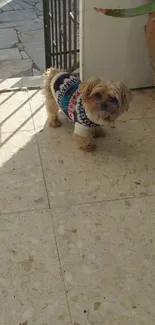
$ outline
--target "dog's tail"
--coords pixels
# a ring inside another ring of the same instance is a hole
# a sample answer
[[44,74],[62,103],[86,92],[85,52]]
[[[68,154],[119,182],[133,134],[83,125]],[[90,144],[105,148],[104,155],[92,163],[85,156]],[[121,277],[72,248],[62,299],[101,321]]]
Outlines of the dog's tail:
[[51,86],[51,82],[54,76],[57,75],[58,71],[59,73],[58,69],[53,68],[49,68],[44,74],[44,85],[43,92],[46,100],[50,100],[53,96],[52,97]]

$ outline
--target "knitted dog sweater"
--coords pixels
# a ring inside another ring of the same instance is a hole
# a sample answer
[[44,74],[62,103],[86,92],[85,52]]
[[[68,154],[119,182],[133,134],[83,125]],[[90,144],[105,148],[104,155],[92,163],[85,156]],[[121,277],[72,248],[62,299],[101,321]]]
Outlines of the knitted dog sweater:
[[51,89],[54,97],[58,105],[65,115],[69,120],[75,123],[75,127],[76,133],[82,136],[87,136],[88,134],[88,128],[93,127],[97,127],[98,125],[89,120],[85,112],[85,110],[83,106],[82,101],[81,91],[79,90],[79,86],[81,82],[80,79],[73,75],[68,73],[58,73],[60,74],[56,75],[52,81]]

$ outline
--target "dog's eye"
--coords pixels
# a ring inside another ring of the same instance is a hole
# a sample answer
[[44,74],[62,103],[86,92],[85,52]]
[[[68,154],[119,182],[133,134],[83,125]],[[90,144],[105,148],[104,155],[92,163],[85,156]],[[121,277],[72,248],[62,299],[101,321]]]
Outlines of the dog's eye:
[[95,96],[96,100],[98,100],[98,101],[102,99],[102,97],[100,93],[96,93]]
[[109,97],[109,101],[113,104],[117,104],[118,102],[118,100],[114,97]]

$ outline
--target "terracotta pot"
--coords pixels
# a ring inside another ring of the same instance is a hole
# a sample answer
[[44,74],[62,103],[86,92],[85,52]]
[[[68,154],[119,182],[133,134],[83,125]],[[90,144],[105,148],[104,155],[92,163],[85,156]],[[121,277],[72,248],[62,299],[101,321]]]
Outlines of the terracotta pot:
[[149,14],[148,19],[146,26],[146,37],[148,49],[151,62],[153,74],[154,85],[155,87],[155,12]]

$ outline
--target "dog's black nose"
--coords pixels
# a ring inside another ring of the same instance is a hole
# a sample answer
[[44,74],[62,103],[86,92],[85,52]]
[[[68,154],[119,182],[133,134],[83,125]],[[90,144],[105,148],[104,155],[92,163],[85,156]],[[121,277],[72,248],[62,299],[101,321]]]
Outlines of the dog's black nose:
[[107,103],[102,103],[101,108],[101,110],[106,111],[107,111],[108,107]]

